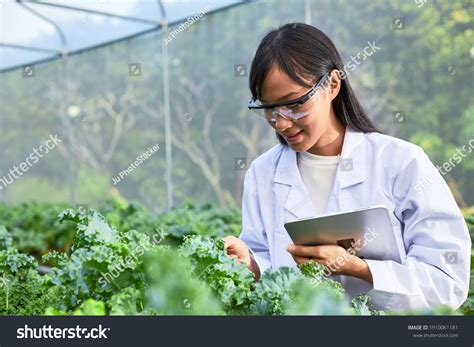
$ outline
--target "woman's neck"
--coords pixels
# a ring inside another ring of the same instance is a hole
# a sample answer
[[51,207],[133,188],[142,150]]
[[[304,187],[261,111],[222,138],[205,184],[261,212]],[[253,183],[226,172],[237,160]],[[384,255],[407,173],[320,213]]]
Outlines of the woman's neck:
[[324,156],[335,156],[341,153],[343,144],[346,126],[345,126],[338,121],[333,112],[327,130],[321,137],[316,144],[307,151],[312,154]]

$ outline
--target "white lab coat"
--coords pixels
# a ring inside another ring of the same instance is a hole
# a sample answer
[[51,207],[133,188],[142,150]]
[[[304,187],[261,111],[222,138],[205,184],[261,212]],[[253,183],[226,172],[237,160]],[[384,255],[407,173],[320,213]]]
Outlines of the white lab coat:
[[[360,293],[369,293],[377,309],[400,311],[430,308],[445,305],[456,309],[466,300],[469,286],[470,256],[471,242],[466,223],[445,181],[420,147],[393,137],[377,133],[361,133],[347,127],[340,159],[352,158],[353,171],[345,171],[338,168],[325,213],[344,211],[377,205],[386,205],[391,215],[391,220],[397,241],[394,245],[404,257],[401,264],[390,260],[366,260],[373,277],[373,285],[359,279],[347,276],[332,276],[342,283],[349,299]],[[304,186],[297,165],[296,152],[289,147],[278,144],[254,160],[246,173],[242,205],[242,232],[240,237],[249,247],[262,272],[270,268],[276,269],[283,266],[296,267],[296,263],[285,248],[292,242],[284,227],[284,223],[298,219],[318,216]]]

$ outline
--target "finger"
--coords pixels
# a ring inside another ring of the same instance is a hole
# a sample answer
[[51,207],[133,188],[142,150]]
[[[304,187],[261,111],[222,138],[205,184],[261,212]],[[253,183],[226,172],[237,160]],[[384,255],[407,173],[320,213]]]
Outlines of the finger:
[[221,238],[225,243],[227,243],[233,240],[235,237],[231,235],[226,236]]
[[224,249],[228,255],[232,254],[236,254],[237,255],[238,253],[234,246],[235,245],[229,245]]
[[311,258],[305,257],[303,257],[294,255],[292,256],[295,261],[298,265],[306,263],[311,260]]
[[231,246],[233,246],[235,238],[235,237],[230,235],[228,236],[222,238],[222,239],[224,242],[224,248],[226,249]]
[[228,248],[226,251],[227,256],[233,258],[238,258],[239,256],[239,255],[235,250]]
[[293,255],[301,256],[304,257],[319,258],[321,257],[319,247],[321,246],[301,246],[292,244],[287,247],[287,251]]

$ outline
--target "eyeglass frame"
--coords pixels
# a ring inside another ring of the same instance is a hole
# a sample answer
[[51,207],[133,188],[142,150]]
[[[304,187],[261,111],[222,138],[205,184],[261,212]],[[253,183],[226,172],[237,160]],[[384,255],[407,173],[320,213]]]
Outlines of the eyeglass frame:
[[[301,105],[305,103],[313,97],[321,87],[324,82],[326,81],[330,74],[331,73],[326,73],[320,80],[317,84],[312,87],[311,89],[302,96],[292,100],[281,102],[270,104],[264,104],[256,105],[257,98],[251,98],[248,103],[248,109],[250,110],[265,109],[269,109],[281,107],[291,105]],[[287,118],[283,116],[283,118]]]

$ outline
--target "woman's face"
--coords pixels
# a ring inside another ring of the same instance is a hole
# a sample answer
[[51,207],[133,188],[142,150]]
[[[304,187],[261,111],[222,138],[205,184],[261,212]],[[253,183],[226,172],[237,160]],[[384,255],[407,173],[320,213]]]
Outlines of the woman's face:
[[[327,83],[326,87],[318,90],[317,95],[306,102],[310,104],[309,115],[295,122],[277,116],[276,123],[268,122],[286,141],[293,150],[301,152],[307,151],[314,146],[327,131],[331,123],[337,122],[331,107],[331,102],[334,97],[330,91]],[[299,85],[274,64],[266,77],[263,84],[260,99],[264,104],[286,101],[295,99],[305,94],[310,88]],[[308,80],[307,83],[311,86],[313,82]]]

